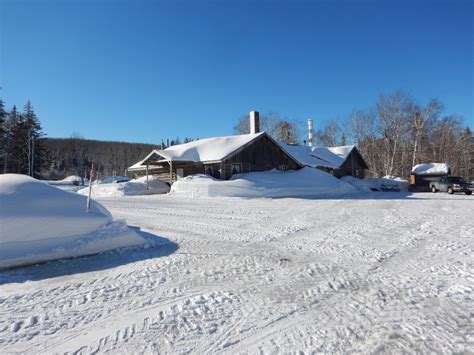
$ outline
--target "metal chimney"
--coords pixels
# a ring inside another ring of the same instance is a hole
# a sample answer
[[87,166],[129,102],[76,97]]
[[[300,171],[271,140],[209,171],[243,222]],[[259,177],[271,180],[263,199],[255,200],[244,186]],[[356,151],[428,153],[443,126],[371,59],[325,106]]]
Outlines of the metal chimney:
[[312,147],[314,144],[314,136],[313,125],[313,121],[312,119],[308,119],[308,146]]
[[258,133],[260,132],[259,121],[259,112],[257,111],[251,111],[250,114],[250,133],[253,134]]

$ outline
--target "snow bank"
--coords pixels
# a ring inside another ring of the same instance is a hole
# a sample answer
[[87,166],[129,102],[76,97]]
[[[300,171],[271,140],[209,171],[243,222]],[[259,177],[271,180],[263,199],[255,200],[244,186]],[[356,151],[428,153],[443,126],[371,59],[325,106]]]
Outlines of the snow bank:
[[79,176],[74,175],[66,177],[67,178],[62,179],[61,182],[66,183],[73,183],[71,184],[77,183],[81,183],[83,180],[83,178]]
[[217,196],[234,197],[257,198],[310,197],[345,194],[357,192],[355,188],[331,175],[320,170],[307,167],[299,170],[281,171],[275,170],[263,172],[256,172],[234,175],[230,180],[224,181],[215,179],[209,176],[200,174],[189,176],[174,183],[171,189],[171,193],[174,194],[192,197],[212,197]]
[[450,172],[450,168],[448,164],[444,163],[428,163],[424,164],[419,164],[413,167],[411,173],[414,174],[418,175],[433,174],[449,174]]
[[392,186],[396,186],[400,191],[401,192],[407,192],[408,190],[409,184],[407,180],[404,180],[398,177],[388,175],[382,178],[371,178],[365,179],[363,180],[367,182],[371,189],[379,190],[379,191],[383,189],[384,186],[388,187]]
[[351,185],[359,191],[362,192],[372,192],[371,187],[368,181],[350,176],[345,176],[341,178],[341,180]]
[[88,186],[89,182],[90,181],[79,176],[71,175],[73,176],[69,176],[64,179],[56,181],[48,180],[40,180],[43,182],[49,185],[54,186],[62,190],[72,192],[76,192],[80,189],[84,188],[84,186]]
[[112,176],[100,180],[99,184],[105,184],[116,183],[127,182],[133,179],[129,178],[131,177],[121,176]]
[[121,247],[143,244],[144,240],[125,226],[124,222],[113,222],[111,214],[101,205],[92,200],[90,213],[86,212],[86,197],[63,191],[27,176],[14,174],[0,175],[0,268],[15,266],[60,258],[92,254]]
[[[131,196],[140,195],[163,194],[169,192],[169,186],[164,182],[152,176],[149,176],[149,189],[146,188],[146,177],[143,177],[126,182],[92,185],[92,197],[110,197]],[[88,187],[78,191],[79,194],[88,195],[89,188]]]

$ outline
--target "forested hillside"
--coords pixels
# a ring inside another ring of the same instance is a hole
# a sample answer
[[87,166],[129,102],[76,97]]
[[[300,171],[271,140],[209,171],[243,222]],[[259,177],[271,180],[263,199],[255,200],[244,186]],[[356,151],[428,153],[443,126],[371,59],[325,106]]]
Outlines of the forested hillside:
[[100,176],[119,175],[123,175],[126,168],[132,165],[145,157],[155,146],[148,144],[117,142],[109,142],[76,138],[61,139],[59,138],[47,138],[41,141],[45,152],[45,162],[41,174],[43,178],[52,179],[58,179],[63,178],[69,175],[84,175],[93,163]]

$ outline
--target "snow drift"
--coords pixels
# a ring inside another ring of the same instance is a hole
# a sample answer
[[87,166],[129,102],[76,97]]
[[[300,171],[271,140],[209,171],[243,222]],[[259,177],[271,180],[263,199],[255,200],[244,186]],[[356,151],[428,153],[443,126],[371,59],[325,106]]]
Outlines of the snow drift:
[[[121,182],[105,184],[92,185],[92,197],[114,197],[127,196],[142,195],[163,194],[169,192],[169,186],[164,182],[152,176],[149,176],[149,189],[146,188],[146,177],[143,177],[125,182]],[[79,194],[88,195],[88,188],[85,188],[78,191]]]
[[370,188],[377,190],[382,190],[383,186],[394,186],[398,187],[399,191],[402,192],[407,192],[408,190],[409,184],[407,180],[404,180],[398,177],[388,175],[381,178],[369,178],[364,180],[369,184]]
[[0,268],[16,266],[54,259],[92,254],[122,247],[144,244],[144,240],[131,230],[122,222],[112,221],[112,216],[105,208],[92,200],[90,213],[86,213],[86,197],[61,190],[24,175],[7,174],[0,177]]
[[171,193],[191,197],[213,197],[217,196],[232,197],[257,198],[309,197],[336,195],[353,193],[358,191],[354,187],[340,180],[329,174],[317,169],[307,167],[299,170],[282,171],[274,170],[262,172],[256,172],[234,175],[230,180],[224,181],[215,179],[209,176],[200,174],[189,176],[174,183],[171,189]]
[[341,180],[351,185],[359,191],[362,192],[372,192],[370,183],[367,180],[356,178],[352,176],[342,176]]
[[121,183],[124,182],[126,182],[133,180],[129,177],[123,176],[111,176],[100,180],[99,184]]
[[88,186],[89,182],[90,181],[79,176],[73,175],[65,178],[61,180],[40,180],[43,182],[49,185],[54,186],[62,190],[72,192],[76,192],[80,189],[84,188],[84,186]]

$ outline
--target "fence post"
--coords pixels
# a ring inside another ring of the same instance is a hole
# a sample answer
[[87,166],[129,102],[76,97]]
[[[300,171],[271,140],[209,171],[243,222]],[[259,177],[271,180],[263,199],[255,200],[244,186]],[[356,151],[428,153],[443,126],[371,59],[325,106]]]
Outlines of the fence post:
[[149,165],[147,162],[146,167],[146,188],[148,191],[149,187]]
[[92,180],[94,176],[94,168],[93,164],[92,164],[90,172],[89,186],[87,202],[87,207],[86,209],[88,214],[90,211],[91,193],[92,187]]

